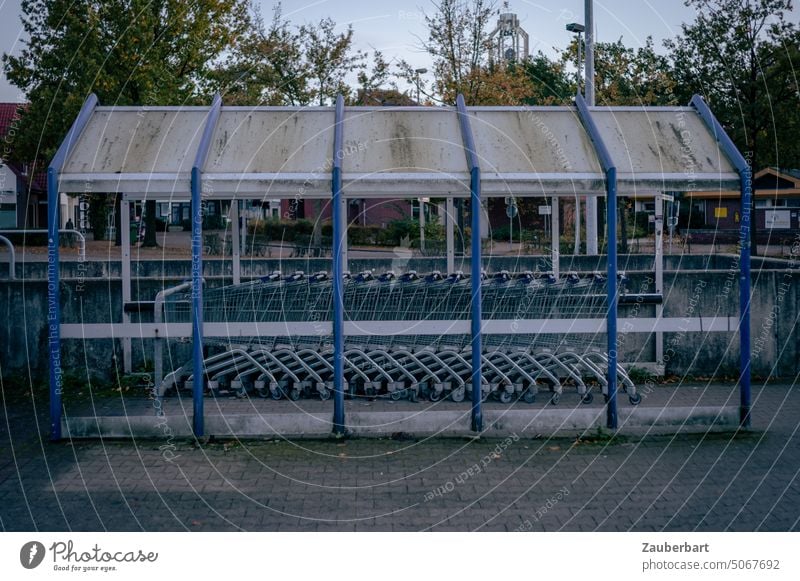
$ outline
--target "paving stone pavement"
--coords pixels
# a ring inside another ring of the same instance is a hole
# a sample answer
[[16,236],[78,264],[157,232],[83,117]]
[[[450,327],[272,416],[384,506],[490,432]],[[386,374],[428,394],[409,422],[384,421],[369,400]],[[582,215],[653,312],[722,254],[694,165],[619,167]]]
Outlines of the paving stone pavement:
[[[96,531],[182,530],[215,531],[362,531],[478,530],[485,531],[692,531],[800,531],[800,389],[787,385],[754,387],[753,430],[748,433],[588,440],[556,439],[467,439],[308,441],[224,441],[199,444],[191,441],[83,441],[52,443],[47,440],[47,398],[4,398],[0,424],[0,526],[1,530]],[[728,386],[655,388],[651,401],[718,403],[737,393]]]

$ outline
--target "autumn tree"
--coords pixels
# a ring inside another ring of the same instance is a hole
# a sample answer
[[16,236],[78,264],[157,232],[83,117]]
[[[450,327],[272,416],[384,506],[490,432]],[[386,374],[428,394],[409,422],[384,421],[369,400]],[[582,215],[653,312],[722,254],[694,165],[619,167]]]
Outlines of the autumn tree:
[[[51,158],[87,96],[94,91],[102,104],[151,105],[208,102],[207,88],[213,61],[229,46],[247,23],[246,0],[196,0],[190,3],[179,0],[108,0],[101,2],[86,0],[23,0],[21,21],[28,38],[19,56],[3,54],[3,65],[9,81],[27,94],[30,104],[22,118],[13,154],[19,160],[37,160],[39,167]],[[155,233],[155,200],[148,202],[147,214],[152,221],[148,226],[148,232]]]
[[242,105],[285,105],[298,106],[307,105],[313,97],[309,84],[309,75],[303,59],[303,39],[300,32],[283,16],[281,3],[274,5],[271,23],[267,27],[257,6],[252,7],[247,29],[238,39],[225,59],[217,65],[212,75],[213,81],[223,96],[226,103]]

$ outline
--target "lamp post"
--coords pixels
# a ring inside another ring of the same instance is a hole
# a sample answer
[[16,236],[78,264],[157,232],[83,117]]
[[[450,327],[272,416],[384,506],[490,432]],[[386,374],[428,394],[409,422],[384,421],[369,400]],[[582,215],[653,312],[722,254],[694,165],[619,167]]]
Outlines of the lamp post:
[[420,75],[428,72],[428,68],[418,68],[414,70],[415,74],[416,94],[416,98],[417,104],[420,104]]
[[567,31],[578,34],[577,35],[577,91],[579,95],[581,91],[581,75],[582,53],[582,34],[585,30],[585,26],[577,23],[570,23],[565,26]]
[[[577,94],[581,94],[581,66],[582,34],[585,30],[585,26],[578,23],[570,23],[565,26],[567,31],[577,34]],[[575,237],[574,254],[579,256],[580,252],[580,197],[576,196],[575,201],[576,205],[575,212]]]

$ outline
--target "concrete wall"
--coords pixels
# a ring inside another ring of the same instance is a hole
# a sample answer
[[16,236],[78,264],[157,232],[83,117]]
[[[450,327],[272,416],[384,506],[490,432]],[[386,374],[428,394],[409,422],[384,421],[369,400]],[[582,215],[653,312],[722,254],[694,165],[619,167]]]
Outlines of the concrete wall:
[[[800,271],[787,269],[766,270],[756,267],[754,271],[752,312],[753,372],[758,375],[792,376],[800,372],[800,346],[795,326],[800,316]],[[47,371],[46,333],[46,282],[44,278],[44,263],[27,263],[17,273],[26,277],[16,281],[0,280],[0,369],[5,380],[12,377],[43,379]],[[717,257],[712,260],[719,266],[727,265],[727,270],[692,269],[665,273],[665,317],[734,316],[738,313],[738,265],[733,257]],[[62,319],[65,323],[121,321],[122,304],[118,262],[65,263],[61,267],[63,277],[61,289]],[[738,334],[733,331],[728,333],[674,333],[665,335],[665,362],[668,373],[680,375],[732,377],[738,369]],[[106,339],[87,341],[64,341],[64,367],[78,378],[113,379],[121,370],[119,340]],[[133,281],[133,300],[152,300],[159,289],[179,283],[190,275],[189,261],[146,261],[136,263],[135,272],[144,275]],[[621,335],[620,353],[622,362],[654,361],[654,338],[643,334]],[[315,260],[285,261],[250,261],[245,269],[248,276],[265,274],[279,267],[285,272],[297,269],[308,271],[323,270],[329,263]],[[638,292],[652,291],[652,270],[628,268],[632,290]],[[177,367],[189,358],[189,345],[170,341],[165,369]],[[227,282],[226,265],[219,261],[207,261],[206,270],[209,286],[217,286]],[[133,340],[134,368],[150,361],[153,343],[148,340]],[[505,259],[486,261],[490,270],[532,268],[532,260]],[[654,306],[627,306],[620,309],[620,317],[652,317],[656,311]],[[391,260],[353,261],[356,270],[369,267],[382,271],[391,265]],[[424,273],[439,265],[431,259],[415,259],[406,264]],[[713,261],[709,258],[693,256],[678,259],[683,263],[702,266]],[[595,270],[596,259],[580,257],[580,270]],[[628,263],[645,267],[648,257],[630,257]]]

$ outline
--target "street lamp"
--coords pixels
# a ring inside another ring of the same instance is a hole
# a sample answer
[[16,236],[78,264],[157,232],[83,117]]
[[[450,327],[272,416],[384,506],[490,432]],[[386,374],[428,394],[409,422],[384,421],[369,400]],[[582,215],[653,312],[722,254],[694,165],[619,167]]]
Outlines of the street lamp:
[[580,94],[581,83],[582,39],[582,34],[585,30],[585,26],[577,23],[570,23],[565,26],[567,31],[578,34],[577,35],[577,93]]
[[416,92],[416,98],[417,104],[420,104],[420,75],[428,72],[428,68],[418,68],[414,70],[415,74]]

